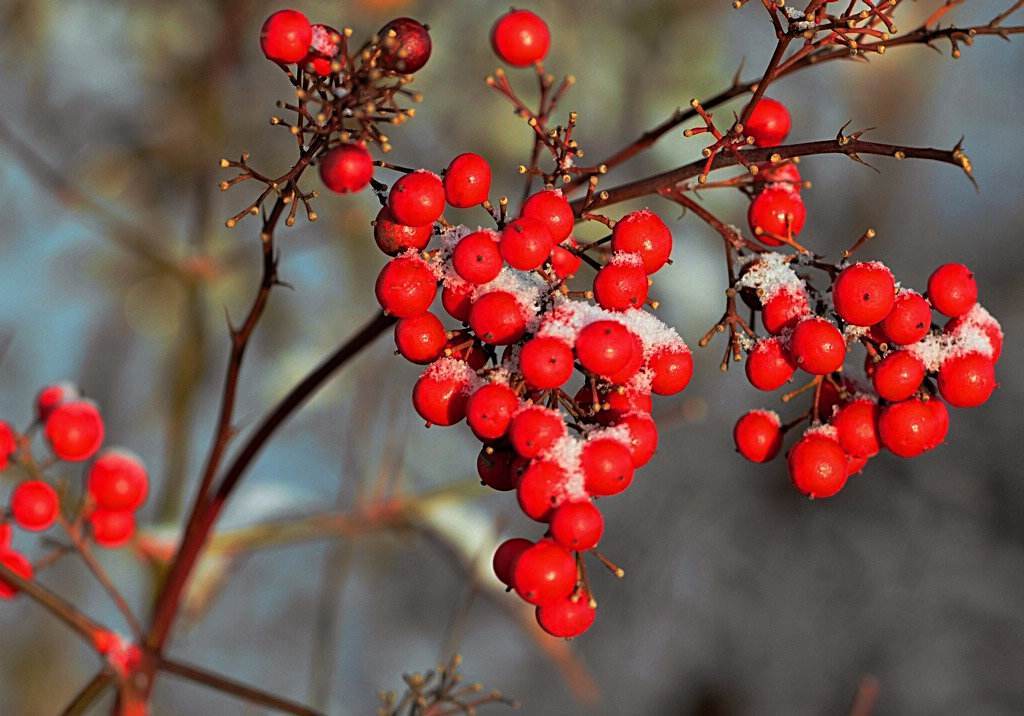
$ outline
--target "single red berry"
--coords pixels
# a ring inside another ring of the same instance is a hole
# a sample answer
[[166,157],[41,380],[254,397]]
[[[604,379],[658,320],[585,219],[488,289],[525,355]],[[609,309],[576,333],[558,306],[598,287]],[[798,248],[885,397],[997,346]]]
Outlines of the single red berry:
[[602,535],[604,528],[604,519],[600,512],[591,501],[564,503],[553,512],[550,522],[550,530],[552,538],[560,545],[571,551],[585,551],[596,547]]
[[768,246],[778,246],[786,243],[782,239],[795,237],[802,231],[806,218],[806,209],[800,194],[777,187],[768,187],[759,193],[751,203],[748,212],[748,223],[760,242]]
[[48,483],[38,480],[31,480],[20,483],[12,492],[10,500],[10,511],[15,522],[20,528],[30,531],[44,531],[53,525],[59,515],[59,501],[56,491]]
[[914,291],[903,289],[895,298],[892,310],[884,319],[881,326],[885,337],[889,342],[899,345],[909,345],[922,339],[929,333],[931,322],[931,307],[925,298]]
[[319,161],[319,172],[322,182],[331,190],[338,193],[347,193],[359,191],[368,185],[373,175],[372,157],[364,145],[355,143],[348,143],[332,148],[323,155]]
[[795,324],[802,318],[810,313],[809,301],[806,293],[802,291],[783,290],[777,293],[764,303],[762,310],[762,322],[766,331],[774,335],[778,335]]
[[837,314],[847,323],[858,326],[871,326],[885,319],[895,304],[895,281],[890,270],[879,262],[861,262],[846,267],[838,275],[833,285],[833,301]]
[[737,451],[747,460],[757,463],[768,462],[776,456],[782,445],[782,433],[780,420],[777,414],[771,411],[761,410],[751,410],[740,417],[733,430],[733,436]]
[[560,338],[542,336],[533,338],[523,344],[519,357],[520,363],[520,370],[528,387],[537,390],[546,390],[558,388],[565,384],[572,375],[574,368],[572,348]]
[[622,369],[606,377],[609,382],[616,385],[624,385],[630,382],[633,377],[644,367],[644,347],[640,338],[634,333],[630,332],[630,336],[632,344],[632,350],[630,354],[630,358]]
[[968,313],[949,320],[944,328],[944,332],[955,337],[959,337],[973,328],[980,328],[988,338],[992,351],[991,357],[994,363],[999,360],[1003,348],[1004,335],[1000,324],[977,303]]
[[950,263],[938,267],[931,275],[928,281],[928,297],[933,307],[940,312],[951,317],[956,317],[967,313],[977,301],[978,290],[974,275],[964,264]]
[[495,345],[507,345],[517,342],[525,334],[526,324],[521,306],[514,295],[505,291],[492,291],[477,298],[472,304],[468,318],[471,328],[481,341]]
[[[334,62],[339,59],[341,48],[341,34],[332,27],[322,24],[312,24],[311,29],[310,51],[304,59],[303,64],[321,77],[328,77],[334,70]],[[339,61],[343,62],[345,58],[341,57]]]
[[550,260],[552,268],[557,277],[564,280],[575,276],[579,269],[582,263],[582,258],[572,250],[578,248],[578,244],[571,237],[553,248],[551,253]]
[[547,521],[558,502],[563,490],[566,477],[564,470],[553,462],[535,459],[521,475],[517,488],[517,497],[520,508],[531,519],[541,522]]
[[629,450],[634,467],[641,467],[647,464],[656,452],[658,441],[657,425],[650,415],[639,411],[632,411],[622,415],[615,420],[616,425],[626,426],[630,433]]
[[523,457],[530,458],[536,457],[545,451],[566,434],[566,426],[560,414],[556,411],[539,406],[533,406],[524,409],[517,413],[512,419],[509,430],[509,439],[517,453]]
[[847,476],[848,478],[861,472],[867,464],[870,458],[865,457],[855,457],[847,454]]
[[374,229],[374,239],[381,251],[391,256],[395,256],[409,249],[422,250],[428,245],[432,234],[432,227],[428,225],[417,227],[406,226],[397,222],[386,207],[382,207],[373,223]]
[[286,64],[299,62],[307,55],[312,39],[312,27],[305,15],[296,10],[287,9],[273,13],[265,21],[261,29],[260,43],[264,56],[273,61]]
[[585,589],[568,597],[538,605],[535,611],[535,616],[538,623],[544,631],[552,636],[559,638],[570,639],[581,635],[591,627],[596,617],[596,609]]
[[397,350],[408,361],[418,364],[428,364],[441,357],[448,343],[448,336],[442,323],[435,315],[429,312],[425,312],[416,316],[411,316],[400,320],[396,323],[394,331],[394,338]]
[[840,491],[847,481],[847,456],[837,441],[821,433],[807,433],[791,448],[787,456],[787,461],[791,480],[800,492],[812,498],[825,498],[833,496]]
[[384,69],[410,75],[424,67],[431,55],[432,44],[428,28],[416,20],[406,17],[402,17],[391,21],[379,31],[381,52],[377,64]]
[[516,456],[507,450],[500,450],[485,446],[480,452],[477,459],[477,470],[483,484],[499,491],[509,491],[516,488],[518,481],[518,476],[512,471],[512,463]]
[[92,537],[96,544],[103,548],[114,549],[124,546],[131,538],[135,532],[136,525],[134,513],[129,510],[117,510],[97,509],[90,514],[88,518]]
[[820,317],[806,319],[797,324],[793,331],[789,345],[790,353],[798,367],[811,374],[824,375],[839,370],[845,361],[846,345],[843,335],[835,325]]
[[388,207],[393,215],[400,223],[411,226],[420,226],[433,224],[443,213],[445,201],[445,192],[441,179],[434,173],[424,170],[418,170],[404,175],[393,184],[388,196]]
[[483,157],[474,153],[463,153],[453,159],[444,173],[443,183],[448,204],[458,208],[467,208],[481,204],[488,199],[492,178],[490,165]]
[[475,371],[480,369],[489,361],[489,356],[467,330],[452,331],[444,350],[444,354],[449,357],[464,362]]
[[36,397],[36,416],[39,421],[45,423],[51,412],[59,405],[70,400],[74,400],[80,397],[80,392],[77,386],[67,381],[49,385],[40,390]]
[[575,352],[585,370],[600,376],[610,376],[624,368],[629,361],[633,350],[633,342],[630,331],[619,322],[607,320],[599,320],[585,326],[576,337]]
[[[26,580],[32,580],[34,572],[31,562],[21,554],[12,550],[0,550],[0,561],[5,567],[19,576]],[[20,590],[9,582],[0,577],[0,599],[5,600],[11,600]]]
[[899,350],[888,354],[880,361],[875,364],[872,374],[872,383],[879,396],[887,401],[896,402],[907,399],[919,389],[926,375],[926,369],[924,364],[916,355],[906,350]]
[[521,553],[513,566],[512,583],[517,593],[526,601],[532,604],[547,603],[568,597],[575,587],[577,575],[576,563],[571,553],[550,540],[541,540]]
[[101,445],[104,437],[104,424],[96,404],[86,400],[77,400],[63,403],[52,411],[45,425],[45,434],[55,455],[61,460],[74,462],[83,461],[95,454]]
[[522,217],[506,224],[501,233],[500,247],[501,257],[513,268],[526,271],[538,268],[547,260],[554,246],[554,242],[546,225],[539,220],[528,217]]
[[523,538],[510,538],[500,544],[493,556],[492,565],[495,574],[500,581],[508,586],[511,586],[514,566],[520,555],[535,543]]
[[464,322],[468,321],[472,303],[472,285],[467,283],[451,283],[446,281],[442,291],[442,305],[447,313],[454,319]]
[[436,295],[437,281],[433,273],[425,262],[417,256],[409,255],[393,259],[384,266],[377,279],[375,289],[377,300],[386,313],[399,318],[404,318],[421,314],[428,310]]
[[413,406],[422,418],[430,424],[448,426],[456,424],[465,417],[468,397],[469,382],[467,373],[454,367],[460,365],[457,361],[447,361],[443,359],[427,369],[415,384],[413,395]]
[[649,358],[647,366],[653,375],[650,389],[655,393],[661,395],[672,395],[683,391],[689,383],[693,374],[693,359],[691,351],[684,346],[659,349]]
[[101,508],[111,510],[137,510],[144,502],[148,492],[148,475],[142,460],[128,451],[116,449],[109,449],[100,454],[90,468],[87,477],[87,490],[97,505]]
[[880,410],[876,402],[869,399],[855,399],[839,408],[831,420],[831,424],[836,430],[838,443],[849,456],[856,458],[871,458],[879,452],[880,446],[877,425]]
[[925,401],[917,399],[910,399],[905,401],[891,404],[882,409],[878,422],[878,433],[881,444],[895,455],[906,458],[915,457],[937,445],[936,436],[940,428],[940,414],[928,404],[941,401]]
[[666,224],[654,213],[646,208],[626,215],[615,224],[612,235],[611,247],[614,252],[632,253],[639,256],[647,274],[653,274],[665,265],[669,258],[672,250],[672,234]]
[[573,230],[575,218],[573,211],[564,194],[559,190],[543,190],[530,196],[525,202],[520,213],[521,217],[528,217],[539,221],[545,225],[549,231],[552,239],[555,244],[559,243],[569,237]]
[[788,109],[779,101],[766,97],[762,97],[755,106],[744,126],[744,130],[748,136],[753,137],[757,146],[762,147],[774,146],[782,143],[789,133],[791,126],[791,119]]
[[925,402],[925,406],[931,419],[931,433],[925,446],[925,450],[931,450],[939,446],[944,442],[948,432],[949,426],[949,413],[947,407],[941,400],[935,398]]
[[746,375],[750,383],[759,390],[768,391],[776,390],[791,379],[796,369],[796,365],[791,357],[782,340],[778,336],[759,340],[749,352],[745,366]]
[[989,399],[996,387],[994,361],[979,353],[966,353],[948,358],[941,364],[938,374],[938,386],[940,394],[951,406],[964,408],[980,406]]
[[479,285],[487,283],[495,279],[501,271],[503,264],[497,240],[497,234],[490,230],[480,230],[471,233],[462,238],[456,246],[452,253],[452,265],[459,276],[470,283]]
[[550,45],[550,33],[546,22],[535,14],[526,10],[512,10],[495,21],[491,34],[491,43],[494,51],[502,61],[515,67],[526,67],[545,58]]
[[634,469],[631,453],[626,445],[616,439],[600,438],[587,440],[581,453],[580,462],[585,478],[587,491],[592,495],[603,496],[614,495],[626,489],[633,479]]
[[505,435],[511,422],[512,417],[519,405],[518,396],[509,386],[501,383],[489,383],[478,388],[470,397],[466,406],[467,421],[474,434],[480,439],[486,441],[495,440]]
[[596,274],[593,285],[595,299],[600,306],[610,310],[623,311],[630,308],[641,308],[647,300],[649,287],[647,275],[641,265],[613,260],[613,262],[605,265]]
[[4,421],[0,421],[0,471],[5,470],[8,465],[10,457],[17,449],[17,439],[14,431],[8,423]]

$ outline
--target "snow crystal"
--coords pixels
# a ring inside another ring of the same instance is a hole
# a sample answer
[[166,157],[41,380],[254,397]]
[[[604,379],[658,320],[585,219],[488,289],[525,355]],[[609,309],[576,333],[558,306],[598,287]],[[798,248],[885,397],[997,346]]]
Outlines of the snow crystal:
[[449,357],[443,357],[432,363],[426,368],[421,377],[433,379],[439,381],[453,380],[463,383],[463,392],[470,393],[478,387],[479,380],[475,371],[464,361]]
[[827,424],[821,424],[809,428],[804,432],[804,436],[819,435],[838,441],[838,431],[834,426]]
[[766,252],[744,261],[743,266],[747,268],[736,282],[736,288],[749,288],[756,291],[761,301],[762,305],[784,291],[790,291],[798,294],[803,292],[804,288],[803,282],[795,272],[790,265],[790,257],[785,254],[774,252]]
[[560,503],[565,500],[584,500],[589,498],[585,485],[585,479],[581,465],[581,455],[584,442],[570,435],[565,435],[560,438],[540,456],[541,459],[549,461],[559,466],[565,474],[565,479],[559,490],[560,494],[556,494],[556,502]]
[[754,409],[748,412],[751,414],[762,416],[768,419],[776,426],[781,426],[781,419],[777,412],[767,409]]

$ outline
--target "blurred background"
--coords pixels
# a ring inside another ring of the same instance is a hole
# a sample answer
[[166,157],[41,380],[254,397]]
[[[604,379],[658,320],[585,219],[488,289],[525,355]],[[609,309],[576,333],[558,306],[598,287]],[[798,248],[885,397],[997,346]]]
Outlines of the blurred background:
[[[731,424],[746,407],[781,407],[736,374],[719,375],[720,342],[697,354],[697,375],[685,395],[658,404],[662,448],[628,493],[602,504],[608,523],[602,549],[627,570],[624,582],[592,569],[599,621],[586,636],[567,644],[538,635],[528,613],[490,578],[489,555],[503,534],[537,535],[509,495],[490,494],[473,480],[477,448],[467,429],[425,430],[408,405],[416,368],[393,356],[390,337],[380,339],[288,424],[258,462],[231,504],[173,643],[173,655],[339,714],[371,713],[380,690],[401,689],[401,673],[424,670],[459,650],[467,677],[516,697],[528,714],[647,714],[846,713],[863,676],[878,678],[880,714],[999,714],[1024,712],[1024,489],[1020,464],[1022,373],[1024,172],[1019,142],[1024,103],[1024,43],[982,37],[957,60],[923,47],[898,48],[868,63],[833,63],[784,79],[769,92],[792,108],[794,141],[830,138],[847,119],[879,140],[950,148],[964,133],[981,192],[949,165],[871,158],[881,173],[834,156],[806,159],[807,244],[833,257],[870,226],[879,232],[863,255],[886,260],[906,285],[921,288],[935,264],[962,260],[977,272],[983,301],[1007,331],[1000,390],[986,407],[955,413],[947,445],[912,462],[881,455],[835,499],[811,503],[790,488],[782,461],[753,467],[731,451]],[[247,308],[259,271],[257,226],[250,218],[230,232],[222,222],[253,198],[247,184],[221,195],[218,159],[250,151],[256,168],[274,175],[292,164],[294,141],[267,121],[290,86],[258,52],[258,28],[276,1],[0,1],[0,416],[22,427],[40,385],[65,378],[78,382],[106,411],[109,440],[144,455],[154,477],[142,548],[105,554],[104,561],[141,611],[148,610],[159,551],[171,543],[212,433],[227,343],[224,310],[238,317]],[[579,79],[562,108],[581,113],[576,136],[595,161],[691,100],[716,94],[745,60],[744,78],[761,72],[775,41],[757,3],[737,12],[726,2],[548,0],[522,3],[547,18],[554,36],[548,69]],[[396,15],[411,15],[431,25],[435,53],[414,84],[425,96],[414,120],[392,132],[393,162],[440,169],[459,151],[479,151],[496,167],[497,192],[521,195],[515,167],[526,159],[531,133],[482,81],[495,66],[487,31],[505,3],[382,0],[298,1],[294,7],[363,39]],[[276,289],[243,373],[237,415],[250,427],[276,398],[376,310],[371,284],[383,261],[369,233],[377,202],[368,194],[319,200],[320,221],[281,232],[281,277],[295,288]],[[24,597],[0,606],[0,715],[55,714],[96,670],[95,656]],[[675,230],[675,265],[658,277],[659,314],[693,344],[720,315],[725,281],[718,238],[697,220],[651,199]],[[253,714],[259,711],[167,676],[156,688],[156,714]],[[675,133],[607,178],[608,186],[696,159],[704,142]],[[80,565],[68,559],[43,575],[44,582],[113,624],[117,615]],[[951,17],[959,24],[984,24],[1007,3],[966,1]],[[724,218],[743,225],[746,202],[731,193],[706,198]],[[899,29],[911,30],[940,2],[906,7]],[[515,71],[513,81],[532,98],[532,74]]]

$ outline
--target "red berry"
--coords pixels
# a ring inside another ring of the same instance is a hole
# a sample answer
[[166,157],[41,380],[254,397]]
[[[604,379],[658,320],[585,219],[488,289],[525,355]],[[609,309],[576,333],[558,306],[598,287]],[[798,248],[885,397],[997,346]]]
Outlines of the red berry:
[[459,365],[458,361],[446,361],[442,359],[426,370],[415,385],[413,393],[413,403],[416,410],[424,420],[431,424],[446,426],[454,425],[465,417],[468,397],[469,382],[466,372],[453,369],[453,364]]
[[629,361],[634,348],[631,333],[626,327],[616,321],[600,320],[589,324],[580,331],[576,339],[575,352],[585,370],[597,375],[607,377],[623,369]]
[[4,421],[0,421],[0,471],[4,470],[8,465],[10,456],[17,450],[17,444],[15,432],[8,423]]
[[748,223],[760,242],[768,246],[779,246],[786,242],[780,239],[794,237],[800,233],[804,225],[806,217],[806,209],[800,194],[778,187],[768,187],[759,193],[751,203],[748,212]]
[[377,300],[385,312],[399,318],[404,318],[419,315],[428,310],[436,295],[437,281],[427,264],[417,256],[402,256],[387,263],[381,271],[377,279],[375,289]]
[[759,390],[770,391],[776,390],[790,380],[796,370],[796,366],[780,338],[774,337],[760,340],[756,343],[749,353],[746,361],[745,368],[746,375],[750,383]]
[[485,284],[495,279],[501,271],[503,264],[497,240],[497,234],[490,230],[480,230],[464,236],[456,246],[452,254],[452,263],[455,270],[462,279],[474,284]]
[[435,315],[429,312],[425,312],[421,314],[401,319],[395,324],[394,337],[396,347],[400,354],[409,361],[418,364],[428,364],[441,357],[448,342],[448,336],[442,323]]
[[553,270],[557,277],[564,280],[576,275],[582,263],[582,258],[571,250],[577,248],[577,244],[571,237],[553,248],[551,253],[550,260]]
[[638,336],[631,332],[630,336],[632,344],[632,349],[629,360],[622,369],[606,377],[610,383],[617,385],[625,385],[643,368],[644,362],[644,347],[642,342]]
[[341,145],[331,149],[322,156],[319,162],[319,171],[322,182],[331,190],[338,193],[348,193],[358,191],[368,185],[373,175],[372,157],[366,148],[360,144],[350,143]]
[[[839,387],[834,381],[830,380],[823,380],[820,386],[817,399],[817,408],[814,418],[819,421],[826,422],[832,418],[836,408],[844,402],[842,393]],[[851,385],[846,385],[847,392],[851,390]]]
[[783,142],[789,133],[791,126],[791,117],[786,107],[779,101],[763,96],[755,106],[744,126],[744,130],[748,136],[753,137],[757,146],[762,147],[774,146]]
[[[19,553],[12,550],[0,550],[0,562],[9,570],[26,580],[30,580],[33,578],[34,570],[30,561]],[[0,599],[5,600],[10,600],[18,593],[19,589],[12,584],[0,577]]]
[[464,322],[468,320],[472,304],[472,286],[467,283],[456,284],[446,282],[442,290],[442,306],[451,317]]
[[[628,390],[622,389],[599,394],[599,399],[605,407],[600,410],[595,417],[598,423],[607,425],[615,423],[628,413],[639,412],[647,415],[651,414],[653,407],[651,395],[637,390]],[[576,401],[581,408],[588,409],[592,408],[592,391],[590,386],[585,384],[577,394]]]
[[935,309],[948,316],[953,317],[963,315],[972,308],[977,301],[978,294],[976,281],[973,274],[964,264],[950,263],[938,267],[931,275],[928,281],[928,298]]
[[1004,337],[1001,325],[978,304],[967,313],[949,320],[944,328],[944,332],[956,337],[961,335],[973,328],[979,328],[984,332],[988,339],[992,349],[991,357],[994,363],[998,361],[1002,351]]
[[543,390],[558,388],[565,384],[572,375],[574,368],[572,348],[561,339],[553,337],[535,337],[525,343],[520,352],[520,370],[527,385],[530,389]]
[[878,422],[878,433],[881,444],[895,455],[906,458],[915,457],[937,445],[936,436],[941,426],[941,417],[938,411],[928,405],[939,401],[925,401],[917,399],[894,403],[882,409]]
[[895,281],[890,270],[879,262],[863,262],[851,265],[841,271],[835,280],[833,287],[833,300],[837,314],[847,323],[858,326],[871,326],[883,320],[892,310],[895,300]]
[[879,407],[872,399],[856,399],[842,406],[831,419],[831,424],[836,430],[839,444],[848,455],[855,458],[870,458],[877,454],[880,448],[877,426]]
[[653,274],[665,265],[670,256],[672,248],[672,234],[666,224],[655,214],[648,209],[631,212],[616,223],[613,230],[611,245],[612,251],[635,254],[639,256],[647,274]]
[[62,460],[75,462],[84,461],[96,453],[102,443],[104,435],[104,425],[98,409],[92,402],[83,399],[63,403],[52,411],[45,424],[45,434],[55,455]]
[[393,215],[400,223],[411,226],[419,226],[430,225],[440,217],[444,210],[445,192],[441,179],[434,173],[424,170],[418,170],[404,175],[393,184],[388,196],[388,207]]
[[519,405],[518,395],[508,386],[501,383],[489,383],[476,390],[470,397],[466,406],[467,422],[474,433],[479,439],[487,441],[499,439],[506,433],[511,422],[512,417]]
[[312,27],[305,15],[298,11],[289,9],[276,12],[268,17],[261,28],[260,43],[262,51],[267,58],[273,61],[286,64],[299,62],[307,55],[312,39]]
[[93,539],[97,545],[109,549],[114,549],[124,546],[131,538],[135,531],[135,516],[131,510],[115,510],[97,509],[90,514],[88,518]]
[[405,74],[415,73],[427,63],[431,55],[432,43],[427,27],[414,19],[403,17],[392,20],[379,31],[381,52],[377,64],[384,69]]
[[[317,74],[323,77],[329,76],[333,70],[333,63],[340,53],[341,47],[341,34],[332,27],[322,24],[312,24],[311,29],[310,51],[304,59],[303,64]],[[342,62],[346,59],[342,57]]]
[[583,447],[580,460],[586,483],[586,489],[591,495],[606,496],[616,494],[626,489],[633,479],[634,468],[631,454],[627,446],[617,440],[609,438],[589,439]]
[[931,323],[931,307],[925,298],[916,292],[904,289],[895,298],[892,309],[882,322],[882,330],[887,340],[898,345],[909,345],[922,339],[928,334]]
[[514,566],[520,555],[527,549],[533,545],[532,541],[522,538],[511,538],[501,543],[495,552],[492,562],[494,572],[500,581],[511,587]]
[[478,154],[472,153],[464,153],[455,157],[448,166],[444,174],[443,182],[447,203],[454,207],[467,208],[481,204],[488,199],[491,182],[491,169],[488,162]]
[[875,364],[872,376],[873,386],[880,397],[891,402],[896,402],[907,399],[915,393],[921,385],[926,375],[925,365],[917,356],[906,350],[900,350],[888,354],[882,360]]
[[41,422],[45,422],[53,410],[62,403],[79,398],[81,392],[72,382],[62,382],[45,386],[36,396],[36,417]]
[[789,191],[799,191],[802,187],[802,179],[797,164],[793,161],[787,161],[778,164],[766,163],[758,165],[759,169],[755,179],[756,184],[774,184]]
[[847,456],[837,441],[820,433],[806,433],[790,450],[787,459],[791,480],[800,492],[812,498],[825,498],[833,496],[840,491],[847,481]]
[[823,318],[815,317],[806,319],[797,324],[790,339],[790,352],[797,366],[810,374],[823,375],[839,370],[842,366],[845,359],[846,347],[845,339],[836,326]]
[[566,434],[566,426],[559,413],[553,410],[538,406],[532,406],[522,410],[513,417],[509,430],[509,438],[516,452],[523,457],[528,458],[536,457],[545,451]]
[[142,461],[132,453],[122,450],[113,449],[102,452],[89,469],[87,480],[87,488],[94,501],[100,508],[112,510],[136,510],[142,505],[146,498],[148,490],[148,474]]
[[518,481],[518,476],[513,472],[512,464],[515,457],[511,452],[485,447],[480,450],[477,460],[477,470],[483,484],[500,491],[509,491],[516,488]]
[[535,611],[536,620],[543,630],[554,637],[569,639],[581,635],[591,627],[596,617],[596,609],[592,603],[586,589],[568,597],[539,605]]
[[526,67],[545,58],[550,45],[550,33],[547,25],[538,15],[526,10],[512,10],[495,21],[491,34],[492,48],[502,61],[515,67]]
[[546,226],[554,243],[558,244],[569,237],[573,230],[575,218],[573,211],[564,194],[559,190],[545,190],[536,193],[529,197],[525,202],[520,213],[521,217],[528,217],[541,222]]
[[373,223],[374,227],[374,238],[381,251],[391,256],[395,256],[409,249],[421,250],[425,248],[429,242],[432,234],[432,227],[428,225],[417,227],[407,226],[396,222],[386,207],[382,207]]
[[571,553],[549,540],[542,540],[523,551],[515,562],[512,573],[512,583],[517,593],[526,601],[532,604],[540,604],[552,602],[569,596],[575,587],[577,575],[576,563]]
[[624,262],[618,262],[614,261],[602,267],[595,276],[593,287],[595,299],[603,308],[621,311],[631,308],[641,308],[647,300],[649,287],[647,275],[642,266]]
[[553,512],[550,522],[550,530],[552,538],[559,544],[567,549],[574,551],[584,551],[594,548],[598,543],[602,535],[604,527],[604,520],[599,510],[590,501],[564,503]]
[[766,331],[774,335],[778,335],[784,330],[796,324],[798,320],[810,313],[810,307],[807,295],[802,291],[783,290],[777,293],[764,303],[762,310],[762,322]]
[[31,531],[44,531],[53,525],[59,515],[59,501],[56,491],[48,483],[38,480],[31,480],[20,483],[12,492],[10,500],[10,511],[15,522],[20,528]]
[[492,291],[477,298],[472,304],[468,318],[470,326],[479,339],[486,343],[497,345],[507,345],[517,342],[525,333],[526,325],[522,310],[517,299],[513,294],[503,291]]
[[9,522],[3,521],[5,522],[0,522],[0,552],[6,551],[10,547],[13,531]]
[[747,460],[757,463],[768,462],[776,456],[782,446],[782,433],[779,416],[773,412],[762,410],[752,410],[741,416],[734,427],[733,436],[737,451]]
[[947,435],[949,427],[949,414],[948,410],[943,402],[937,398],[925,401],[925,406],[931,419],[931,434],[925,448],[927,451],[933,449],[943,443]]
[[500,250],[502,258],[512,267],[523,271],[537,269],[547,260],[554,246],[554,242],[547,226],[540,220],[525,216],[506,224],[501,233]]
[[532,462],[522,474],[517,487],[517,497],[520,508],[531,519],[542,522],[548,520],[562,493],[566,477],[564,470],[553,462],[538,460]]
[[616,419],[616,425],[626,426],[630,435],[629,450],[634,467],[641,467],[647,464],[656,452],[658,441],[657,425],[653,419],[648,415],[638,411],[634,411],[625,414]]
[[988,400],[996,387],[994,362],[980,353],[968,353],[948,358],[941,364],[938,374],[938,386],[940,394],[951,406],[964,408],[979,406]]
[[856,457],[848,455],[847,466],[847,478],[860,473],[868,463],[869,458],[863,457]]
[[657,351],[648,360],[647,367],[653,374],[651,389],[654,393],[661,395],[672,395],[683,391],[691,380],[693,373],[693,360],[691,352],[686,346],[665,348]]

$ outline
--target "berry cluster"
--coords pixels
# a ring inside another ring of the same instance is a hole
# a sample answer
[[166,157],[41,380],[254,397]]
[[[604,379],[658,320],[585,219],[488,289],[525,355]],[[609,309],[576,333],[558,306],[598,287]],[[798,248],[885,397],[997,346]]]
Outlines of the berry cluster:
[[[27,475],[10,493],[8,512],[0,520],[0,561],[27,580],[33,576],[32,564],[11,546],[11,523],[28,532],[44,532],[60,522],[74,540],[83,536],[82,525],[87,525],[86,537],[102,548],[117,548],[127,543],[136,531],[135,512],[144,503],[148,490],[148,475],[142,462],[130,452],[117,449],[100,450],[104,440],[104,422],[96,404],[82,397],[76,387],[69,383],[58,383],[43,388],[37,396],[34,421],[26,431],[18,433],[6,422],[0,421],[0,471],[14,465]],[[48,479],[48,469],[61,463],[83,463],[90,460],[81,497],[74,503],[70,485],[65,478]],[[41,428],[52,457],[43,462],[36,460],[32,448],[33,436]],[[0,598],[9,599],[17,592],[13,586],[0,580]]]

